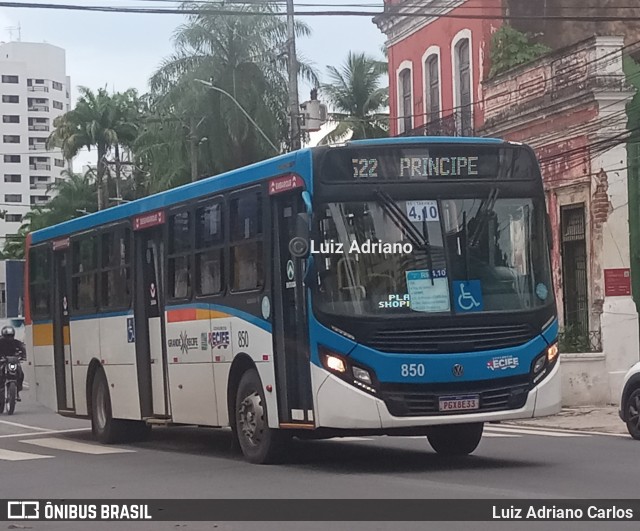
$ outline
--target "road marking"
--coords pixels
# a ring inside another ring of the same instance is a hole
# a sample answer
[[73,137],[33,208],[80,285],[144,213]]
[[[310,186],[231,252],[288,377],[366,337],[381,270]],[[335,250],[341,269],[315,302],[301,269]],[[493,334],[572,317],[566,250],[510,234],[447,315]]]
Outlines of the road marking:
[[134,453],[134,450],[112,447],[83,443],[66,439],[54,438],[47,438],[24,440],[18,442],[44,447],[52,449],[69,451],[73,452],[96,455],[123,453]]
[[22,452],[0,449],[0,460],[13,461],[20,461],[37,459],[46,458],[50,458],[54,456],[37,454]]
[[484,433],[483,431],[483,439],[484,437],[495,438],[518,438],[523,436],[520,434],[498,433],[489,432],[485,431]]
[[22,424],[17,423],[8,421],[0,420],[0,424],[3,424],[15,427],[23,428],[38,431],[46,432],[50,431],[49,429]]
[[373,438],[361,437],[340,437],[338,438],[334,438],[334,440],[342,442],[353,442],[370,441],[374,440]]
[[[524,429],[532,431],[542,430],[543,431],[549,431],[563,433],[576,433],[588,435],[598,435],[618,437],[630,438],[630,434],[618,433],[613,433],[589,430],[578,430],[568,429],[549,427],[537,427],[533,426],[523,425]],[[519,424],[513,424],[505,423],[504,426],[512,427],[516,428]]]
[[587,434],[575,433],[569,433],[549,431],[525,429],[519,428],[511,428],[492,426],[487,428],[490,432],[505,433],[511,433],[523,435],[545,436],[552,437],[588,437],[591,436]]
[[76,432],[86,432],[90,431],[90,428],[77,428],[75,429],[55,430],[51,430],[43,432],[33,433],[20,433],[16,434],[0,435],[0,439],[8,438],[31,437],[36,437],[41,435],[54,434],[60,434]]

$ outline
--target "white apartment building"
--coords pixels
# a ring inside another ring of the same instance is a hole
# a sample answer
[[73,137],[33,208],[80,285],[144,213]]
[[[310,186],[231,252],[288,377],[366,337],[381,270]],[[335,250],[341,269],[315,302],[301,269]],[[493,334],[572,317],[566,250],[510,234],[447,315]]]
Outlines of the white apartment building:
[[53,120],[70,109],[70,79],[66,74],[65,51],[61,48],[45,43],[9,42],[0,44],[0,211],[4,211],[4,219],[0,219],[0,249],[4,244],[6,236],[15,234],[21,225],[22,217],[34,205],[46,204],[51,194],[48,190],[49,185],[61,177],[61,172],[68,168],[60,150],[46,151],[45,141],[53,129]]

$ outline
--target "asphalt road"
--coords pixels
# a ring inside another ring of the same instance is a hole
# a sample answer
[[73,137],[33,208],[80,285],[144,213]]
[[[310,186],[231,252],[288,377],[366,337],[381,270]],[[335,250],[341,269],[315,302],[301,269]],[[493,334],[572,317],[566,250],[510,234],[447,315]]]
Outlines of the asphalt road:
[[[249,515],[253,498],[402,498],[503,498],[603,498],[612,499],[639,498],[640,444],[628,437],[542,430],[504,425],[487,425],[481,445],[471,458],[452,460],[436,456],[424,438],[368,437],[294,443],[287,464],[275,466],[250,465],[230,449],[231,434],[224,430],[185,428],[155,428],[149,442],[105,447],[92,441],[87,421],[62,418],[26,400],[18,405],[15,416],[0,415],[0,498],[237,498],[246,500]],[[31,522],[19,528],[0,523],[0,529],[66,530],[70,529],[111,530],[129,529],[218,530],[315,530],[336,529],[361,530],[468,529],[478,530],[543,529],[639,529],[639,523],[433,523],[325,523],[233,522],[101,523]]]

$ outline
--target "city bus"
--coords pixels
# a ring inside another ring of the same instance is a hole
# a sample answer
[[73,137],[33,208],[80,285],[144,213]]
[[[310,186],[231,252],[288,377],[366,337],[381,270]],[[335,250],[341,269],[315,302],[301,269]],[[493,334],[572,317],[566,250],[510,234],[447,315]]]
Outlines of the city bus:
[[531,147],[496,139],[419,137],[367,140],[300,150],[34,232],[27,238],[26,291],[26,336],[32,363],[28,368],[37,400],[65,416],[90,419],[94,436],[99,442],[112,443],[147,437],[152,425],[188,425],[231,428],[235,443],[251,463],[266,463],[280,459],[290,439],[343,437],[357,435],[423,436],[437,453],[458,457],[473,453],[481,440],[484,423],[557,414],[561,398],[557,340],[558,325],[550,262],[551,234],[539,164]]

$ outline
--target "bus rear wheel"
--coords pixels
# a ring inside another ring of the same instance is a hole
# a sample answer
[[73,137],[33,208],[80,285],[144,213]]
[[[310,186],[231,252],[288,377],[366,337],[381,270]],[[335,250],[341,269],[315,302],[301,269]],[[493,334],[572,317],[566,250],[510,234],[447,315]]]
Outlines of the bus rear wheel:
[[265,397],[260,378],[256,370],[250,369],[244,373],[240,380],[236,395],[235,408],[235,431],[241,450],[248,461],[257,464],[266,464],[276,462],[281,459],[286,441],[286,435],[280,430],[275,430],[268,427],[268,421]]
[[106,444],[112,444],[124,441],[125,439],[127,423],[123,420],[113,418],[109,390],[106,377],[103,370],[99,369],[95,375],[92,386],[91,419],[92,432],[95,438],[100,442]]
[[463,456],[471,454],[478,446],[482,437],[484,423],[473,423],[471,424],[462,424],[434,426],[430,428],[427,437],[429,442],[432,447],[438,454],[448,456]]

